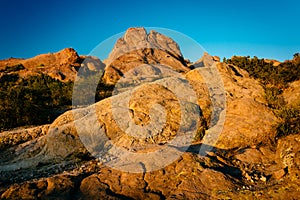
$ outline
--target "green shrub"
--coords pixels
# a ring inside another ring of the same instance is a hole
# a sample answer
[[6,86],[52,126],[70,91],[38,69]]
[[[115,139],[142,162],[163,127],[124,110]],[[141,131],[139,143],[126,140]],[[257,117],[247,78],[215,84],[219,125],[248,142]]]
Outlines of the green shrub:
[[65,111],[66,107],[70,107],[72,102],[72,93],[73,83],[71,82],[63,83],[44,74],[35,76],[31,76],[24,79],[19,77],[16,75],[5,75],[0,78],[0,129],[4,130],[20,126],[29,125],[36,125],[50,123],[60,114]]
[[264,86],[265,94],[265,98],[267,102],[268,106],[269,107],[275,109],[279,109],[285,105],[286,104],[284,100],[284,99],[281,94],[282,94],[282,89],[280,89],[274,86]]
[[278,111],[277,110],[277,115],[281,120],[276,129],[277,131],[277,138],[292,134],[296,134],[300,133],[300,109],[293,107],[283,107],[283,108]]
[[7,73],[19,71],[25,69],[25,67],[21,64],[16,64],[18,65],[10,66],[6,66],[4,69],[0,70],[0,72],[6,72]]
[[255,55],[254,58],[246,57],[239,57],[235,56],[230,59],[226,59],[226,63],[235,65],[247,71],[251,76],[260,80],[264,85],[270,84],[275,86],[279,88],[283,88],[287,86],[287,84],[293,81],[300,79],[300,62],[298,62],[298,57],[291,61],[287,61],[282,63],[278,66],[274,66],[272,62],[267,62],[263,59],[258,59]]
[[[6,74],[0,77],[0,130],[5,130],[19,126],[32,125],[37,125],[50,123],[57,117],[72,106],[73,82],[62,82],[47,75],[43,74],[21,78],[16,74]],[[114,86],[107,85],[99,81],[100,74],[88,72],[91,74],[85,74],[80,81],[76,83],[77,90],[79,91],[79,98],[76,98],[77,101],[77,105],[88,105],[105,98],[111,96]],[[92,91],[91,86],[95,82],[99,82],[96,91]],[[86,96],[90,96],[94,95],[95,99],[87,99]],[[92,92],[92,94],[87,94]]]

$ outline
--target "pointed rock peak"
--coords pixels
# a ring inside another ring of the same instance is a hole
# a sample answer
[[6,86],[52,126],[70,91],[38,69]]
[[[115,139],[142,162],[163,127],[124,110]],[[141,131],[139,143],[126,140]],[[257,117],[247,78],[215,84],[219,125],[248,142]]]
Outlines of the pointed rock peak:
[[193,64],[196,68],[199,67],[209,67],[213,64],[215,60],[214,61],[213,55],[212,57],[209,53],[205,52],[204,52],[202,57],[197,61]]
[[132,45],[137,45],[140,43],[138,42],[146,41],[147,39],[147,33],[145,29],[146,28],[140,27],[142,28],[129,28],[126,32],[124,36],[124,39],[127,44]]
[[112,51],[106,61],[109,64],[119,57],[127,53],[130,53],[131,51],[147,49],[157,49],[166,52],[172,56],[179,60],[184,60],[178,44],[170,38],[164,35],[153,30],[150,31],[150,33],[147,33],[146,29],[142,27],[135,28],[129,28],[125,33],[124,37],[120,38],[116,43]]
[[72,58],[75,60],[76,60],[80,57],[79,56],[76,51],[72,48],[66,48],[54,54],[59,55],[63,57],[67,57]]
[[142,65],[155,65],[157,64],[167,66],[171,69],[181,73],[186,72],[190,70],[187,66],[186,62],[183,57],[179,47],[175,41],[168,37],[162,34],[152,30],[148,34],[145,28],[129,28],[126,32],[124,36],[117,41],[112,51],[109,56],[104,62],[106,65],[104,74],[102,78],[103,82],[109,85],[113,85],[126,73],[130,70]]
[[77,52],[75,51],[76,50],[70,47],[69,48],[65,48],[57,53],[73,54],[76,54],[77,56]]
[[157,46],[161,49],[173,54],[175,56],[179,58],[179,57],[183,57],[181,52],[180,49],[179,45],[172,39],[164,35],[153,30],[151,30],[148,36],[148,40],[152,45]]
[[200,59],[207,60],[208,59],[209,60],[213,60],[213,58],[208,52],[204,52],[202,58]]

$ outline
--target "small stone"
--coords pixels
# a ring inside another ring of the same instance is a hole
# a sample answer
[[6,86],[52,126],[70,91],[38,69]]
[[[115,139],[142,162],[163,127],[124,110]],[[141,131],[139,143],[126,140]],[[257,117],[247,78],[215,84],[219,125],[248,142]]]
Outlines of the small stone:
[[245,173],[245,177],[248,181],[252,181],[252,180],[251,176],[247,173]]
[[220,62],[220,57],[217,56],[213,56],[213,60],[217,62]]
[[216,156],[217,160],[219,160],[221,162],[226,164],[227,163],[226,160],[219,156]]
[[284,176],[285,176],[286,172],[286,168],[282,169],[281,169],[273,173],[272,176],[274,179],[279,180]]
[[213,152],[206,152],[208,156],[215,157],[217,155]]
[[266,182],[267,180],[268,179],[264,176],[261,176],[260,179],[261,181]]

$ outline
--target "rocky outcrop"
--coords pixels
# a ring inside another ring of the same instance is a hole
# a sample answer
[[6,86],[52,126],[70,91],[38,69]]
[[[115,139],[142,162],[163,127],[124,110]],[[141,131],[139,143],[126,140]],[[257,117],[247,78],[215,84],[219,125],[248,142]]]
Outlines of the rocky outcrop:
[[23,129],[24,128],[11,131],[5,131],[1,133],[0,134],[0,142],[1,140],[0,146],[0,150],[6,149],[13,146],[23,143],[27,142],[28,141],[33,140],[46,134],[48,131],[50,125],[44,125],[40,126],[31,128]]
[[[82,67],[89,71],[96,71],[104,68],[104,64],[97,58],[89,56],[84,56],[80,57],[74,49],[70,48],[67,48],[55,53],[42,54],[32,58],[26,59],[16,59],[12,58],[5,60],[0,60],[0,74],[16,73],[22,77],[26,77],[32,75],[36,75],[42,73],[46,74],[52,77],[61,81],[74,81],[76,77],[78,70]],[[19,66],[20,65],[24,66],[14,71],[14,66]]]
[[282,168],[287,168],[291,171],[299,171],[300,169],[300,145],[299,140],[300,142],[300,136],[298,135],[290,135],[284,138],[281,138],[278,142],[276,155],[276,159],[278,163],[280,163]]
[[226,116],[222,131],[216,143],[216,147],[227,149],[238,148],[254,145],[263,142],[267,142],[270,138],[274,138],[273,131],[273,127],[276,123],[277,119],[272,112],[267,106],[264,97],[264,90],[257,80],[250,78],[247,72],[234,66],[223,63],[215,63],[212,57],[206,53],[205,53],[203,57],[193,65],[197,68],[189,72],[186,76],[191,82],[197,94],[200,107],[208,124],[211,120],[211,109],[212,104],[211,100],[217,97],[211,97],[207,89],[208,86],[206,80],[202,76],[203,72],[201,72],[204,68],[208,68],[213,65],[217,68],[221,75],[226,93]]
[[[88,177],[82,181],[81,190],[88,198],[96,198],[98,193],[93,193],[100,185],[107,185],[110,190],[115,193],[130,197],[134,199],[162,199],[166,198],[171,199],[184,199],[211,198],[216,197],[218,191],[227,191],[233,188],[233,185],[229,178],[217,171],[203,168],[195,159],[193,155],[189,153],[185,153],[180,159],[163,169],[149,173],[144,174],[140,173],[138,174],[126,173],[114,170],[104,169],[99,173]],[[89,185],[90,190],[85,190],[83,189]],[[218,183],[222,181],[222,185]],[[211,188],[215,188],[212,191]]]
[[123,38],[121,38],[116,42],[115,46],[110,54],[108,58],[105,62],[106,65],[105,72],[103,77],[104,83],[114,85],[125,73],[134,68],[144,64],[159,64],[167,66],[176,71],[181,72],[186,72],[190,69],[186,65],[183,57],[180,51],[178,44],[170,38],[152,30],[148,35],[144,28],[129,28],[126,32]]
[[[166,67],[155,65],[146,65],[141,68],[135,68],[136,73],[130,74],[120,79],[116,86],[115,95],[88,107],[66,112],[58,118],[50,125],[48,134],[28,143],[18,145],[9,150],[12,161],[8,159],[1,163],[2,172],[5,176],[14,174],[15,169],[23,172],[33,168],[42,171],[47,170],[50,174],[60,172],[54,180],[61,182],[64,193],[54,192],[61,190],[49,187],[48,179],[40,179],[11,187],[4,192],[2,198],[18,197],[23,193],[30,196],[35,189],[34,195],[45,197],[54,195],[58,198],[105,198],[118,199],[126,197],[159,199],[168,198],[172,199],[185,198],[218,198],[218,193],[226,193],[234,188],[234,179],[244,176],[247,181],[253,180],[255,184],[264,184],[267,177],[280,170],[280,165],[272,169],[255,168],[259,172],[252,174],[253,167],[245,170],[244,166],[260,163],[267,166],[274,161],[275,153],[267,148],[247,149],[249,145],[257,145],[267,140],[275,118],[265,106],[263,89],[245,71],[220,63],[216,64],[223,79],[227,101],[226,118],[222,132],[214,148],[207,146],[214,152],[207,155],[201,154],[200,149],[204,144],[193,144],[193,140],[181,136],[188,135],[190,130],[204,131],[211,124],[211,112],[212,99],[201,70],[210,68],[214,63],[207,53],[201,60],[194,64],[196,68],[183,76]],[[84,164],[90,170],[86,171],[76,168],[72,173],[77,175],[67,176],[58,170],[86,157],[90,154],[96,157],[99,164]],[[171,143],[169,153],[165,155],[164,162],[155,156],[151,156],[151,152],[159,152],[171,141],[177,138],[183,138],[190,143]],[[196,99],[189,100],[179,95],[183,90],[185,96],[192,97],[184,86],[188,83],[192,86]],[[240,148],[246,148],[244,153],[231,152],[223,154],[225,149]],[[142,76],[132,80],[133,74],[140,74],[143,69],[147,72]],[[150,125],[152,121],[165,122],[164,128],[159,131],[161,123]],[[152,134],[151,129],[158,130],[157,134]],[[229,159],[231,155],[235,155],[233,162]],[[75,195],[67,191],[76,190]],[[189,114],[186,122],[184,113]],[[260,115],[254,110],[260,108]],[[184,144],[188,146],[192,144],[190,148],[184,148]],[[145,127],[137,130],[136,126]],[[58,168],[51,169],[52,164]],[[181,109],[182,105],[186,105],[185,109]],[[117,148],[124,149],[120,153]],[[259,127],[263,123],[264,129]],[[192,113],[199,114],[193,117]],[[119,161],[117,156],[122,156]],[[268,121],[268,117],[273,120]]]
[[[60,116],[49,126],[32,128],[21,131],[4,132],[0,134],[0,146],[3,150],[0,157],[0,194],[3,199],[37,198],[46,199],[207,199],[268,198],[293,195],[299,195],[299,155],[300,147],[298,134],[280,138],[276,144],[269,141],[276,137],[273,128],[277,121],[271,110],[266,106],[264,88],[246,72],[234,66],[219,62],[218,58],[205,53],[201,59],[187,67],[177,44],[169,38],[153,31],[148,34],[143,28],[131,28],[118,42],[107,60],[103,80],[115,86],[112,96],[89,106],[66,112]],[[105,66],[95,57],[82,57],[87,61],[80,64],[83,74],[100,70]],[[62,62],[72,62],[71,57],[63,56],[66,52],[58,56]],[[217,139],[212,136],[217,125],[221,129]],[[288,101],[289,95],[287,89],[284,95]],[[290,89],[295,92],[297,87]]]
[[285,100],[289,105],[296,106],[300,106],[300,81],[295,81],[291,83],[290,83],[288,88],[284,90],[283,95],[283,96]]

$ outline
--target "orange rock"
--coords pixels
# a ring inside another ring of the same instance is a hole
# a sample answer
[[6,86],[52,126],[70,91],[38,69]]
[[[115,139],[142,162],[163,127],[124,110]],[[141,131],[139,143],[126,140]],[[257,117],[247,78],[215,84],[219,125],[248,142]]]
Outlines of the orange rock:
[[285,169],[281,169],[273,173],[272,176],[274,179],[279,180],[285,176],[286,174],[287,168],[283,168]]

